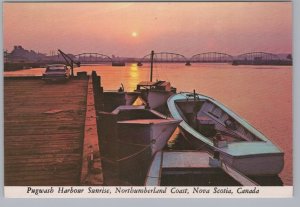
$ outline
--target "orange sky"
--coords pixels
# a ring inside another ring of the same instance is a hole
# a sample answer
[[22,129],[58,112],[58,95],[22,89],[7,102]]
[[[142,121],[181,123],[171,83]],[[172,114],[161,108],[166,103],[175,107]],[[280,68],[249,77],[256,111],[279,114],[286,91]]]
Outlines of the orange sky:
[[[132,56],[139,57],[149,53],[152,49],[158,52],[162,51],[175,52],[188,56],[198,53],[212,51],[226,52],[233,55],[254,51],[262,51],[276,53],[290,53],[292,49],[292,4],[285,2],[262,3],[255,2],[193,3],[161,3],[4,3],[4,48],[11,51],[14,45],[21,45],[25,48],[47,53],[52,50],[61,49],[66,52],[75,54],[85,52],[96,52],[109,55]],[[135,32],[135,37],[131,34]]]

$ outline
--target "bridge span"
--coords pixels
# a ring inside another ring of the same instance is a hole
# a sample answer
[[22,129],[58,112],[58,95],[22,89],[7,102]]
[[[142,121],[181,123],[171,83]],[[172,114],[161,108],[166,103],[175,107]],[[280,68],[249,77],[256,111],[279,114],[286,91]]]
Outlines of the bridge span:
[[239,55],[234,59],[233,64],[236,65],[242,64],[245,65],[280,65],[286,62],[286,61],[281,59],[278,55],[270,53],[264,52],[252,52],[250,53],[246,53]]
[[82,53],[74,56],[76,61],[78,61],[82,64],[94,64],[105,63],[109,63],[113,62],[113,59],[107,55],[99,53]]
[[231,55],[225,53],[217,52],[207,52],[198,54],[192,56],[189,60],[192,63],[230,63],[233,61],[234,57]]
[[[174,52],[156,52],[153,57],[153,61],[157,63],[184,63],[188,66],[194,63],[227,63],[235,65],[243,64],[260,65],[292,65],[292,59],[284,59],[276,54],[265,52],[250,52],[234,56],[227,53],[213,51],[215,52],[204,52],[193,55],[189,58],[185,55]],[[101,53],[89,52],[74,55],[74,60],[83,64],[103,64],[110,63],[114,66],[124,66],[126,62],[137,62],[140,67],[144,63],[150,63],[151,59],[151,54],[147,54],[141,58],[119,58],[111,57],[107,55]]]

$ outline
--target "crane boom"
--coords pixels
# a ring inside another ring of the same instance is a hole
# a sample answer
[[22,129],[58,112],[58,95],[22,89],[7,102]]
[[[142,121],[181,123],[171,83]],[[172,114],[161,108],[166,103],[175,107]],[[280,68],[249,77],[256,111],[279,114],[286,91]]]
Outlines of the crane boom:
[[62,56],[66,62],[69,67],[70,65],[71,69],[71,75],[73,78],[74,74],[74,64],[75,64],[79,67],[80,67],[80,63],[79,61],[77,62],[73,60],[70,56],[66,54],[62,51],[59,49],[58,50],[58,51]]

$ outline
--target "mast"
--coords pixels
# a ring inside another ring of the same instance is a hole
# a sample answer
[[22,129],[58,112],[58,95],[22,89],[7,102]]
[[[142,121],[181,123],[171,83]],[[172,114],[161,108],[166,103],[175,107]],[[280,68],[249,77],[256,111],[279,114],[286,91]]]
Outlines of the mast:
[[154,52],[152,49],[151,54],[151,59],[150,70],[151,68],[150,73],[150,82],[152,82],[153,70],[153,60],[154,56]]

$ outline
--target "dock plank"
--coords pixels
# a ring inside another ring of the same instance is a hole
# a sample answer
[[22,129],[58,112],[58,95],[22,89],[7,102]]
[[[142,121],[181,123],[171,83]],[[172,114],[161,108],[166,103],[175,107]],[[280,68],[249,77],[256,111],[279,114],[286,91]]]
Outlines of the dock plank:
[[[22,186],[35,185],[39,186],[52,185],[79,185],[82,159],[82,146],[83,142],[85,118],[87,89],[88,81],[74,79],[62,84],[48,84],[41,80],[36,78],[4,78],[4,166],[5,164],[4,177],[6,186]],[[57,113],[50,114],[44,113],[50,110],[56,110]]]

